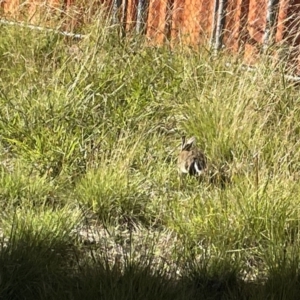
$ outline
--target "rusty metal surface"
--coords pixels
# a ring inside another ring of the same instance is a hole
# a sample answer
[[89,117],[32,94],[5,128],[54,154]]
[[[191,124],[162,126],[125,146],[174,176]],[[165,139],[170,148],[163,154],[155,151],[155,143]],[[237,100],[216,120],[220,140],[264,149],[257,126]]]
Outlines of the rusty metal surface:
[[167,7],[168,1],[166,0],[151,0],[149,4],[148,11],[148,18],[146,28],[146,32],[147,38],[152,42],[150,43],[161,44],[164,42],[166,35],[166,25],[167,17],[166,19],[167,13]]
[[[286,47],[290,58],[298,67],[300,59],[299,53],[300,37],[300,0],[276,0],[276,20],[270,29],[267,19],[270,4],[269,0],[226,0],[223,11],[222,22],[222,44],[231,51],[242,53],[251,64],[263,49],[267,47],[266,43],[277,43]],[[182,43],[194,45],[207,44],[211,41],[216,31],[214,27],[219,17],[215,15],[215,0],[144,0],[143,9],[143,19],[146,36],[150,44],[162,44],[167,41],[173,44]],[[67,18],[64,22],[65,28],[73,29],[81,23],[92,21],[93,15],[99,7],[105,5],[112,8],[106,11],[113,12],[112,6],[118,2],[121,17],[117,18],[124,26],[127,31],[134,30],[137,24],[141,27],[141,21],[137,19],[142,14],[137,9],[142,0],[30,0],[23,1],[17,0],[0,0],[0,7],[1,17],[34,23],[40,22],[42,18],[46,16],[46,26],[55,22],[60,22],[60,18]],[[216,1],[220,6],[221,0]]]
[[233,51],[237,52],[244,47],[247,39],[247,17],[249,13],[249,0],[231,0],[227,5],[225,18],[224,39],[224,43],[227,48]]

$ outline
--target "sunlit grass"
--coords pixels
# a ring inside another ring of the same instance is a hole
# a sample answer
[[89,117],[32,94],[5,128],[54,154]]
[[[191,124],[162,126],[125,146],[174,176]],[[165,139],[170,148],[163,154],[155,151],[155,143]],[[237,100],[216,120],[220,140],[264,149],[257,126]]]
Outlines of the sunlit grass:
[[[0,270],[0,298],[9,299],[31,298],[38,299],[52,298],[89,299],[220,299],[221,295],[228,299],[263,299],[281,292],[281,299],[296,299],[298,289],[299,233],[298,185],[300,165],[299,140],[299,104],[298,87],[288,82],[280,71],[273,72],[271,65],[263,61],[251,72],[243,70],[241,62],[223,54],[216,58],[204,50],[154,48],[145,46],[140,37],[121,39],[117,28],[94,24],[83,30],[89,33],[83,40],[77,41],[48,32],[39,32],[1,26],[0,49],[0,208],[1,265]],[[207,155],[210,168],[218,171],[225,165],[231,180],[224,185],[220,180],[199,182],[189,177],[180,185],[176,168],[176,160],[182,134],[197,137],[197,144]],[[98,235],[92,242],[91,234]],[[86,296],[81,289],[88,289]]]

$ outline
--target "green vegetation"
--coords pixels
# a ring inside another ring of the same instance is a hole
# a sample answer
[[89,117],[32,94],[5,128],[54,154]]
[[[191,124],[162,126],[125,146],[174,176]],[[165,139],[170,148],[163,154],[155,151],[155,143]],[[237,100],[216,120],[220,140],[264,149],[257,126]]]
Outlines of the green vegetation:
[[[298,299],[300,284],[299,272],[300,252],[299,223],[300,219],[299,196],[300,155],[298,136],[300,129],[300,109],[299,87],[285,80],[283,64],[274,65],[265,57],[253,72],[246,71],[237,59],[221,53],[217,58],[204,49],[162,48],[149,47],[138,37],[120,38],[116,28],[96,24],[83,29],[89,34],[82,40],[78,41],[49,32],[40,32],[22,28],[1,26],[0,51],[0,299],[211,299]],[[219,180],[199,182],[191,177],[180,184],[175,164],[182,134],[197,137],[197,144],[206,154],[215,171],[225,166],[232,180],[224,187]]]

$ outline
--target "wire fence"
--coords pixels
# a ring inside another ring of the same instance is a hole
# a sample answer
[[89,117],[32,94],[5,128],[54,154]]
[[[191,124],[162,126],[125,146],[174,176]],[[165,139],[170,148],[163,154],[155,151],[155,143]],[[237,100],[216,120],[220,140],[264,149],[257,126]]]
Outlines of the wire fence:
[[296,73],[300,74],[300,54],[299,50],[300,44],[300,0],[83,0],[49,0],[45,1],[31,0],[0,0],[1,14],[6,20],[12,18],[36,24],[43,17],[48,26],[55,26],[60,20],[64,19],[64,29],[75,30],[83,23],[90,22],[96,17],[96,13],[99,8],[106,11],[106,16],[110,18],[113,24],[119,24],[124,28],[124,32],[133,32],[145,34],[151,44],[160,45],[164,43],[169,43],[173,45],[180,43],[191,45],[208,44],[215,50],[225,48],[231,51],[242,53],[248,62],[254,62],[261,52],[273,51],[274,57],[284,55],[292,62]]

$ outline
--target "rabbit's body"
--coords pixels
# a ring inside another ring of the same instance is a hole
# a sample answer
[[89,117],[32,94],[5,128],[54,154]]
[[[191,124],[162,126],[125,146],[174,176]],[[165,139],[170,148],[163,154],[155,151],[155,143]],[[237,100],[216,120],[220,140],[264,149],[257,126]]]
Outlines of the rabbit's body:
[[206,170],[207,166],[207,160],[205,156],[200,150],[195,147],[194,148],[195,137],[190,138],[186,141],[185,137],[183,137],[182,140],[182,146],[181,151],[178,158],[178,169],[181,174],[188,174],[194,176],[199,176],[203,174]]

